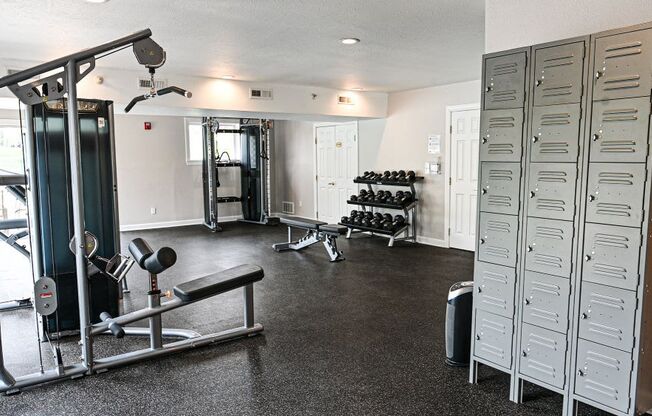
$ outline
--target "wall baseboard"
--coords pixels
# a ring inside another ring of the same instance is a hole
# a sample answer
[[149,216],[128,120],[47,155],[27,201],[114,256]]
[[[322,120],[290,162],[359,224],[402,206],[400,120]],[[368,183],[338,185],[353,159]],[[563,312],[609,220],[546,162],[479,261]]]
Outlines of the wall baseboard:
[[[168,228],[203,224],[204,220],[200,218],[201,219],[195,219],[171,221],[136,224],[127,224],[119,226],[121,232]],[[243,217],[240,215],[233,216],[219,217],[219,222],[228,222],[237,221]]]
[[423,244],[438,247],[449,248],[449,247],[445,240],[428,237],[421,236],[417,236],[417,242]]

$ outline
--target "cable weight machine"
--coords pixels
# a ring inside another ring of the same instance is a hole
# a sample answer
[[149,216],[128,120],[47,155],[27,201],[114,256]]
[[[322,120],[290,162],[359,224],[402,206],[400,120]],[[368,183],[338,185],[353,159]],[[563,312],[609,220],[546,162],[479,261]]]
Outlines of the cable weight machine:
[[[273,138],[273,121],[262,119],[239,119],[239,129],[221,129],[217,118],[211,117],[206,117],[202,119],[203,131],[203,160],[204,224],[213,231],[222,231],[219,221],[219,204],[240,202],[242,209],[242,222],[267,225],[275,225],[279,223],[279,218],[271,216],[271,145]],[[241,196],[220,196],[218,190],[220,186],[219,168],[240,167],[240,179]],[[235,133],[240,135],[240,141],[242,160],[232,160],[217,148],[217,137],[218,133]]]

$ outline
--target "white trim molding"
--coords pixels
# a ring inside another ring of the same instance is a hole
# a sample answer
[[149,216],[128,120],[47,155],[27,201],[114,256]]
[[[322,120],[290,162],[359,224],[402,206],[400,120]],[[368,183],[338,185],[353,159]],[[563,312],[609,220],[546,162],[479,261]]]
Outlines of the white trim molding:
[[443,241],[445,245],[440,246],[450,248],[450,236],[449,232],[450,226],[450,199],[451,177],[451,148],[452,140],[451,133],[452,125],[451,121],[453,112],[473,110],[481,110],[480,103],[474,103],[468,104],[446,106],[445,149],[444,173],[445,177],[444,185],[445,183],[444,216],[444,239],[438,241]]
[[449,248],[448,241],[445,239],[440,239],[429,237],[421,236],[417,235],[417,243],[432,246],[445,248]]
[[[204,224],[204,220],[200,218],[201,219],[193,219],[172,221],[158,222],[152,223],[130,224],[120,225],[120,232],[144,230],[160,229]],[[237,215],[233,216],[219,217],[219,222],[233,222],[242,219],[242,215]]]

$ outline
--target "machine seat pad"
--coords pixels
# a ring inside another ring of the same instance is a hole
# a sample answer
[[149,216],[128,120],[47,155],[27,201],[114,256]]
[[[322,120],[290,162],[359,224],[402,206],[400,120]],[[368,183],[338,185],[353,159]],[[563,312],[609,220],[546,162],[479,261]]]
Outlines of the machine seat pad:
[[300,228],[306,229],[317,230],[322,226],[327,224],[326,222],[305,218],[295,217],[291,218],[285,217],[281,217],[281,223],[285,224],[291,227]]
[[177,297],[186,302],[190,302],[224,293],[255,282],[262,280],[264,276],[264,272],[262,268],[256,265],[244,264],[226,270],[201,277],[182,283],[174,288],[174,293]]
[[320,231],[330,234],[338,235],[342,235],[346,233],[348,229],[347,227],[338,225],[339,224],[330,224],[326,225],[321,225],[319,228]]

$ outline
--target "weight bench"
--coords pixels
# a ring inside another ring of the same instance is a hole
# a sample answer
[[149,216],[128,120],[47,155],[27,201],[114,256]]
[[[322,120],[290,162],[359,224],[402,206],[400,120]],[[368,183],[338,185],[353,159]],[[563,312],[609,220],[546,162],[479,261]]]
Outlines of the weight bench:
[[[327,251],[331,262],[335,262],[344,260],[343,252],[338,250],[336,241],[338,236],[347,233],[347,227],[342,226],[335,224],[331,224],[321,221],[304,218],[295,217],[293,218],[281,218],[280,221],[288,226],[288,242],[274,244],[273,248],[278,252],[289,250],[300,250],[317,243],[322,242]],[[305,235],[297,241],[292,241],[292,227],[306,231]]]

